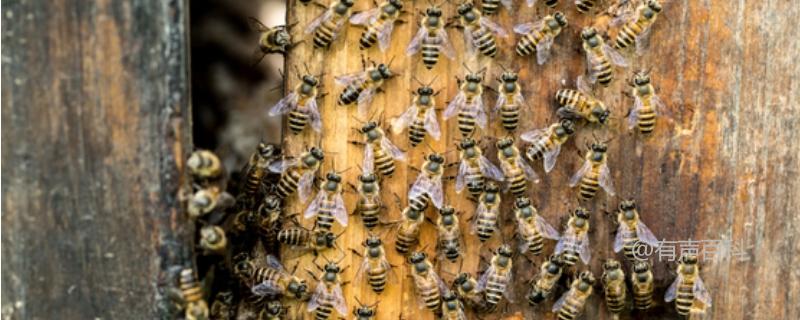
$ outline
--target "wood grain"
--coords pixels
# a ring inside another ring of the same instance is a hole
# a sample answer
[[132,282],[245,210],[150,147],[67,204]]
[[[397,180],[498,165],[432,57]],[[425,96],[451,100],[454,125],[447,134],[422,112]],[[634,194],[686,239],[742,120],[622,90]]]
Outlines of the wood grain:
[[188,224],[177,199],[182,180],[183,159],[191,146],[187,36],[187,4],[183,1],[93,2],[3,1],[2,96],[2,210],[2,310],[4,319],[91,319],[170,318],[171,302],[163,296],[167,287],[176,283],[167,270],[172,266],[190,262],[193,228]]

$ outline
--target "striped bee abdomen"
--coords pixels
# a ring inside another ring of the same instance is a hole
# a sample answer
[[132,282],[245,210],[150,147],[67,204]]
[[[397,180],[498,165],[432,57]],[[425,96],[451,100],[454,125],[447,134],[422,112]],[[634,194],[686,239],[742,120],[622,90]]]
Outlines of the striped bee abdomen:
[[295,170],[289,169],[282,174],[277,187],[276,191],[278,198],[284,199],[296,192],[301,175]]
[[329,21],[325,21],[315,30],[313,38],[313,44],[315,48],[328,48],[333,40],[334,34],[333,31],[336,27],[333,21],[327,20]]
[[644,134],[648,134],[653,132],[656,122],[656,114],[652,108],[645,107],[639,112],[638,117],[637,125],[640,132]]
[[306,126],[308,122],[309,118],[309,114],[305,112],[295,110],[288,113],[288,124],[289,128],[293,134],[298,134],[302,132]]
[[588,170],[581,179],[579,190],[579,197],[584,200],[589,200],[593,198],[599,188],[599,184],[598,180],[599,176],[597,170]]
[[409,142],[412,147],[419,145],[424,139],[427,131],[425,130],[423,122],[418,120],[414,120],[409,127]]
[[493,33],[488,29],[484,27],[481,27],[473,33],[475,44],[483,55],[493,58],[495,57],[497,53],[496,40]]
[[368,277],[368,281],[371,287],[374,292],[379,293],[383,292],[386,284],[387,273],[385,269],[381,269],[376,271],[369,271],[367,275]]
[[575,4],[577,9],[580,13],[586,13],[592,9],[595,5],[596,4],[596,0],[575,0]]
[[289,228],[279,231],[277,237],[278,241],[284,244],[296,246],[301,246],[308,242],[311,235],[309,231],[301,228]]
[[442,44],[439,38],[435,37],[426,37],[422,39],[421,51],[422,55],[422,60],[427,69],[432,69],[439,59],[440,53],[440,48]]
[[540,41],[544,38],[544,34],[539,31],[534,31],[536,32],[529,33],[522,36],[518,42],[515,50],[518,56],[527,56],[532,54],[536,52],[536,47]]

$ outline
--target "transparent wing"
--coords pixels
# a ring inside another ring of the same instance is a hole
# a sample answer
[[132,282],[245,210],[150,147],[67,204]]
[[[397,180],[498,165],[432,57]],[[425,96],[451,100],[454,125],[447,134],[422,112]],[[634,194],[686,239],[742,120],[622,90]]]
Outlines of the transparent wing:
[[322,191],[318,191],[317,195],[307,207],[307,208],[304,213],[304,218],[307,219],[312,218],[317,215],[319,211],[320,205],[326,198],[326,193]]
[[634,95],[634,105],[632,109],[629,113],[627,120],[628,120],[628,128],[629,130],[634,128],[635,127],[638,120],[639,114],[642,109],[644,106],[642,99],[637,95]]
[[299,188],[298,186],[299,196],[301,202],[305,202],[311,193],[313,184],[314,176],[313,171],[304,173],[299,182]]
[[569,183],[570,187],[574,187],[581,179],[590,169],[592,166],[592,162],[588,160],[586,160],[581,168],[570,178]]
[[535,129],[521,134],[520,138],[525,141],[530,142],[537,142],[543,138],[547,136],[548,132],[547,129]]
[[571,293],[573,291],[569,290],[563,294],[562,295],[556,302],[553,306],[551,310],[553,311],[551,312],[558,312],[564,304],[566,302],[567,298]]
[[350,20],[349,20],[351,24],[362,25],[366,25],[367,23],[371,23],[377,18],[380,13],[380,8],[378,7],[355,14],[351,16]]
[[463,107],[466,100],[465,94],[460,90],[458,93],[448,105],[445,110],[443,117],[446,119],[450,118],[453,116]]
[[321,118],[317,103],[316,98],[310,98],[305,105],[310,115],[312,128],[319,133],[322,131],[322,125]]
[[477,46],[471,30],[469,29],[471,28],[464,28],[465,48],[466,46],[467,52],[470,56],[474,56],[476,54],[477,50]]
[[384,23],[378,34],[378,41],[379,47],[382,52],[385,52],[388,47],[389,47],[391,38],[392,31],[394,27],[394,22],[388,22]]
[[412,39],[406,49],[406,55],[410,56],[416,54],[419,50],[422,44],[422,40],[427,34],[427,29],[424,27],[420,27],[417,33]]
[[643,55],[646,50],[649,46],[650,32],[652,28],[648,25],[635,39],[635,53],[640,56]]
[[544,153],[543,158],[543,164],[545,172],[548,173],[554,168],[557,159],[560,152],[561,146],[560,144],[555,144],[552,148]]
[[603,44],[603,50],[608,57],[611,62],[616,65],[622,67],[626,67],[629,65],[628,64],[625,58],[617,51],[607,44]]
[[484,17],[480,18],[480,24],[496,34],[497,36],[502,37],[507,37],[507,32],[500,26],[494,22],[488,19],[488,18]]
[[341,193],[336,193],[338,194],[334,195],[335,207],[332,213],[333,216],[342,227],[346,227],[348,224],[348,213],[345,207],[344,201],[342,197]]
[[406,154],[392,143],[387,137],[383,137],[381,141],[381,146],[385,152],[386,152],[393,158],[400,161],[406,161]]
[[592,93],[591,84],[583,75],[579,75],[576,79],[576,85],[578,90],[584,94],[591,96],[592,96],[591,91]]
[[651,104],[656,112],[657,115],[662,115],[671,116],[669,109],[667,109],[665,104],[658,95],[652,93],[651,98]]
[[489,209],[484,203],[480,203],[477,208],[473,218],[472,217],[470,233],[473,234],[477,233],[478,224],[478,220],[487,215],[487,213]]
[[528,7],[532,7],[536,4],[537,0],[526,0],[527,5]]
[[268,113],[271,117],[287,113],[291,111],[297,107],[298,99],[298,95],[293,92],[291,92],[272,107]]
[[291,158],[289,159],[285,159],[278,161],[271,162],[268,168],[271,172],[277,173],[281,173],[287,169],[288,169],[296,165],[299,161],[297,158]]
[[357,284],[362,282],[362,278],[363,279],[365,274],[371,270],[370,266],[369,259],[365,253],[363,260],[354,277],[353,278],[353,282]]
[[557,230],[550,225],[544,218],[537,214],[535,218],[535,223],[537,230],[541,233],[543,237],[550,239],[557,240],[561,238]]
[[431,200],[436,208],[442,208],[443,204],[443,187],[441,177],[436,178],[431,180],[432,184],[429,191]]
[[518,166],[520,166],[523,170],[528,179],[534,182],[534,183],[538,183],[540,180],[538,176],[536,173],[525,160],[520,157],[517,157],[516,161]]
[[655,236],[649,228],[640,220],[637,223],[636,230],[637,236],[639,240],[657,249],[660,245],[660,242]]
[[504,105],[505,105],[507,100],[506,96],[508,95],[500,93],[502,94],[498,94],[498,96],[493,110],[496,112]]
[[465,183],[465,176],[468,171],[469,167],[469,166],[466,161],[462,160],[459,166],[458,175],[457,173],[455,189],[457,193],[459,193],[464,189]]
[[368,87],[361,92],[357,100],[358,106],[358,113],[361,115],[366,115],[367,108],[370,104],[373,98],[376,91],[374,87]]
[[699,300],[705,304],[711,306],[711,297],[702,279],[699,276],[695,277],[695,281],[693,289],[694,295],[695,293],[695,298]]
[[565,250],[566,250],[568,246],[572,246],[571,244],[573,243],[575,236],[574,230],[570,227],[568,227],[565,233],[559,240],[554,250],[554,254],[557,255],[561,254]]
[[665,302],[669,302],[673,301],[676,297],[677,289],[681,282],[683,282],[683,277],[681,273],[679,273],[676,278],[670,286],[667,291],[666,291],[664,300]]
[[550,36],[545,36],[545,38],[536,45],[537,61],[538,65],[542,65],[548,61],[550,57],[551,49],[552,45],[554,42],[554,38]]
[[413,104],[408,107],[404,113],[400,116],[396,118],[391,121],[391,130],[393,134],[397,135],[403,132],[408,126],[416,115],[418,111],[417,106]]
[[310,34],[314,32],[322,23],[324,21],[329,20],[333,13],[333,10],[329,9],[322,14],[318,16],[307,26],[305,30],[304,29],[305,34]]
[[319,282],[315,290],[315,291],[307,305],[307,312],[311,312],[317,309],[320,305],[320,298],[325,297],[327,294],[325,286],[323,282]]
[[365,172],[374,172],[374,154],[373,147],[371,143],[367,143],[365,147],[363,164]]
[[505,10],[511,11],[512,9],[512,0],[500,0],[501,4],[507,9]]
[[282,272],[286,272],[280,261],[274,256],[272,255],[267,255],[266,259],[266,263],[268,267]]
[[597,66],[601,60],[598,59],[593,51],[589,50],[590,51],[586,51],[588,78],[589,82],[593,84],[597,81]]
[[450,42],[449,37],[445,28],[441,28],[437,31],[437,35],[440,41],[441,48],[443,53],[450,59],[455,59],[455,50],[453,46],[452,42]]
[[494,265],[490,265],[486,271],[482,274],[478,282],[478,286],[477,287],[479,291],[483,291],[486,287],[489,278],[495,274],[496,272]]
[[479,127],[483,129],[485,129],[488,121],[487,115],[484,109],[482,98],[481,96],[477,96],[479,97],[475,97],[475,102],[474,100],[473,107],[475,108],[476,116],[476,122]]
[[352,83],[357,81],[362,82],[366,80],[366,73],[363,71],[353,73],[345,74],[335,77],[334,80],[336,84],[342,86],[346,86]]
[[584,232],[582,236],[581,237],[579,246],[577,250],[579,254],[581,259],[584,263],[588,265],[591,257],[591,251],[589,246],[589,242],[588,233]]
[[625,238],[629,237],[631,231],[628,227],[626,223],[620,223],[616,233],[613,248],[614,252],[618,252],[622,250],[624,246],[624,242]]
[[258,296],[268,296],[281,295],[284,291],[276,282],[272,281],[264,281],[257,284],[251,288],[252,294]]
[[613,180],[608,167],[607,163],[604,162],[601,166],[600,169],[599,183],[601,187],[605,190],[607,194],[612,196],[615,195],[615,192],[613,184]]
[[525,35],[529,33],[539,26],[541,25],[541,20],[537,20],[539,21],[524,23],[518,24],[513,27],[513,31],[518,34],[523,35]]
[[262,32],[265,32],[270,30],[269,28],[265,26],[259,21],[253,17],[248,17],[247,19],[249,27],[251,28],[251,30]]
[[428,133],[433,139],[438,141],[441,135],[441,133],[437,118],[436,117],[435,109],[431,107],[426,111],[424,121],[424,127]]
[[342,316],[348,315],[348,308],[346,302],[343,295],[341,286],[337,284],[334,287],[332,291],[332,303],[337,312]]
[[479,159],[479,164],[482,174],[486,177],[496,181],[504,181],[504,176],[501,170],[487,159],[485,156],[481,155]]

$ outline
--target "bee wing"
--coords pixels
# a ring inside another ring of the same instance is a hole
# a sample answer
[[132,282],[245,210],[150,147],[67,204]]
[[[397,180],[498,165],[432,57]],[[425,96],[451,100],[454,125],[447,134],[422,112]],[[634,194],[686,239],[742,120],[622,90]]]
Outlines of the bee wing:
[[392,143],[388,138],[384,136],[381,141],[381,146],[384,150],[386,152],[393,158],[400,161],[406,161],[406,154]]
[[537,20],[539,21],[524,23],[518,24],[514,26],[512,30],[516,33],[521,35],[525,35],[529,33],[541,25],[541,20]]
[[266,263],[268,267],[282,272],[286,272],[280,261],[274,256],[272,255],[267,255],[266,259]]
[[503,293],[504,297],[508,300],[509,303],[513,303],[516,299],[516,297],[513,285],[511,285],[513,282],[513,273],[510,269],[507,273],[505,281],[506,287]]
[[649,43],[651,27],[646,27],[635,39],[635,53],[640,56],[644,54],[645,50],[649,47]]
[[310,98],[306,104],[306,107],[310,115],[312,128],[317,132],[320,133],[322,129],[322,125],[321,118],[317,103],[316,98]]
[[548,173],[553,169],[556,163],[557,158],[560,153],[561,145],[559,144],[554,144],[553,148],[545,152],[543,156],[543,164],[545,172]]
[[320,305],[320,298],[325,297],[323,296],[327,295],[326,288],[323,282],[320,281],[317,286],[314,293],[310,299],[307,306],[307,312],[311,312],[317,309]]
[[314,176],[313,172],[305,172],[301,178],[298,184],[299,197],[301,202],[305,202],[309,196],[312,190]]
[[296,165],[299,161],[297,158],[292,158],[288,159],[285,159],[277,161],[271,162],[268,168],[271,172],[277,173],[281,173],[287,169]]
[[366,79],[366,73],[362,71],[346,74],[341,75],[334,78],[336,84],[342,86],[346,86],[356,81],[365,81]]
[[667,291],[666,291],[664,300],[665,302],[669,302],[673,301],[676,297],[677,289],[679,286],[682,281],[683,283],[683,275],[679,272],[676,278],[670,286]]
[[578,252],[582,261],[586,264],[588,265],[591,257],[591,251],[589,247],[589,242],[588,233],[584,232],[582,236],[581,237]]
[[420,27],[418,31],[414,37],[413,37],[405,51],[407,56],[410,56],[416,54],[419,50],[421,46],[422,40],[427,34],[427,29],[424,27]]
[[379,30],[378,37],[378,41],[379,47],[382,52],[385,52],[388,47],[389,47],[391,38],[392,31],[394,27],[394,22],[388,22],[383,24],[383,27]]
[[348,224],[348,213],[345,207],[344,201],[341,193],[337,193],[334,197],[335,203],[335,207],[332,213],[333,216],[342,227],[346,227]]
[[605,190],[607,194],[612,196],[615,195],[615,190],[613,184],[613,180],[608,167],[607,163],[604,162],[601,166],[600,169],[599,183],[601,187]]
[[371,143],[367,143],[365,147],[363,164],[365,172],[374,172],[374,154],[373,147]]
[[304,218],[307,219],[311,218],[317,215],[319,211],[320,205],[325,199],[326,197],[326,192],[321,191],[317,191],[317,195],[307,207],[307,208],[304,213]]
[[639,240],[657,249],[660,245],[659,241],[652,232],[640,219],[637,223],[636,229],[636,233]]
[[568,290],[559,298],[553,306],[551,310],[553,311],[551,312],[558,312],[564,304],[566,301],[568,296],[570,296],[572,292],[572,290]]
[[366,254],[365,254],[362,262],[354,277],[353,278],[353,282],[357,284],[362,282],[362,280],[365,274],[371,270],[370,266],[369,259]]
[[273,296],[282,294],[284,290],[274,281],[264,281],[257,284],[251,288],[251,293],[254,295],[263,297],[264,296]]
[[592,165],[591,161],[587,160],[586,160],[581,168],[570,178],[569,183],[570,187],[574,187],[581,179],[585,174],[585,173],[589,171],[592,166]]
[[627,120],[628,120],[628,128],[629,130],[634,128],[635,127],[638,120],[639,114],[642,109],[644,106],[644,104],[642,100],[638,95],[634,94],[634,105],[632,109],[629,113]]
[[433,139],[438,141],[441,135],[440,129],[434,108],[430,108],[425,112],[424,127],[428,134],[430,134]]
[[572,242],[574,241],[575,234],[573,229],[571,227],[567,227],[567,230],[566,230],[564,235],[560,238],[554,250],[554,254],[557,255],[561,254],[568,246],[572,246]]
[[477,50],[477,46],[475,42],[475,40],[469,28],[464,28],[465,47],[467,48],[467,53],[471,56],[475,55],[475,54]]
[[366,114],[367,108],[371,102],[374,95],[376,91],[374,87],[368,87],[362,91],[359,95],[357,100],[358,106],[358,114],[362,115]]
[[552,44],[554,43],[554,38],[550,36],[545,36],[545,38],[536,45],[537,62],[540,66],[546,63],[550,56]]
[[430,188],[429,193],[431,200],[436,208],[442,208],[443,204],[443,187],[441,178],[437,178],[435,179],[431,179],[432,184]]
[[469,168],[469,166],[466,161],[462,160],[459,166],[458,175],[457,173],[456,179],[456,183],[455,187],[456,193],[460,193],[463,189],[465,185],[465,176]]
[[538,176],[536,173],[525,160],[520,157],[517,157],[516,161],[518,166],[520,166],[527,177],[527,178],[537,184],[540,180]]
[[485,177],[498,181],[504,181],[504,176],[501,170],[487,159],[483,154],[479,159],[479,164],[481,172]]
[[405,130],[411,122],[418,111],[417,106],[414,104],[408,107],[404,113],[400,116],[396,118],[391,121],[391,129],[392,133],[396,135],[402,133],[403,130]]
[[547,129],[535,129],[530,131],[522,133],[520,137],[523,140],[529,142],[536,142],[540,140],[545,137],[548,133]]
[[590,83],[594,84],[597,80],[597,66],[601,60],[596,55],[593,51],[589,50],[590,51],[586,51],[587,67],[588,79]]
[[609,26],[612,27],[617,27],[622,25],[626,23],[636,17],[633,11],[631,10],[627,10],[627,9],[615,17],[609,22]]
[[268,115],[272,117],[277,115],[284,114],[289,112],[297,107],[298,99],[298,95],[293,92],[291,92],[272,107],[269,112]]
[[310,34],[314,32],[322,23],[322,22],[330,19],[333,14],[333,10],[329,9],[322,14],[318,16],[307,26],[305,30],[304,29],[305,34]]
[[536,215],[535,222],[537,230],[541,233],[543,237],[550,239],[556,240],[560,239],[560,235],[557,230],[555,230],[541,215]]
[[591,84],[583,75],[579,75],[576,79],[576,85],[578,90],[582,93],[589,96],[593,96],[592,93]]
[[513,10],[512,9],[512,0],[500,0],[501,4],[509,11]]
[[655,110],[657,115],[660,115],[671,116],[671,112],[667,108],[665,104],[658,95],[652,93],[651,98],[651,105],[654,106],[654,110]]
[[628,64],[625,58],[617,51],[613,48],[607,44],[603,44],[602,48],[604,52],[612,63],[618,66],[622,67],[626,67],[629,65]]
[[348,309],[346,302],[343,295],[341,286],[337,283],[333,288],[331,296],[334,307],[339,314],[343,316],[347,315]]
[[500,26],[494,22],[485,17],[481,17],[483,18],[480,18],[480,24],[496,34],[497,36],[502,37],[507,37],[507,32]]
[[632,232],[626,223],[620,223],[615,236],[614,244],[613,248],[614,252],[618,252],[622,250],[624,246],[624,241]]
[[532,7],[536,4],[537,0],[526,0],[527,5],[528,7]]
[[446,119],[450,118],[457,113],[459,109],[463,108],[466,98],[463,92],[459,90],[459,92],[449,103],[444,112],[443,117]]
[[702,279],[699,276],[695,277],[695,282],[693,287],[693,291],[696,299],[700,300],[702,302],[706,305],[710,306],[712,301],[711,297]]
[[472,107],[476,108],[475,113],[476,111],[476,122],[479,127],[483,129],[485,129],[488,121],[486,112],[485,112],[483,103],[482,98],[483,97],[480,96],[476,97]]
[[[518,248],[521,253],[527,252],[529,248],[530,244],[528,241],[521,239],[519,239],[519,246]],[[524,228],[520,225],[519,229],[520,233],[521,235],[522,233]],[[527,231],[528,230],[524,231],[527,232]]]
[[499,93],[498,96],[498,97],[493,110],[496,112],[505,104],[506,104],[507,98],[506,99],[506,94]]
[[490,264],[488,268],[484,272],[479,279],[477,289],[480,291],[484,291],[489,278],[496,273],[496,270],[494,266]]
[[351,24],[362,25],[366,25],[367,23],[371,23],[377,18],[380,13],[380,7],[368,10],[352,15],[349,20]]
[[264,25],[254,17],[248,17],[247,19],[250,29],[255,31],[264,32],[268,31],[271,29]]
[[441,47],[443,53],[451,60],[455,58],[455,50],[452,44],[449,39],[449,37],[445,28],[440,28],[437,32],[437,36],[439,40]]
[[471,221],[470,232],[472,234],[476,234],[477,232],[478,226],[478,222],[479,218],[486,215],[488,210],[489,210],[487,206],[483,203],[481,202],[478,206],[474,215]]

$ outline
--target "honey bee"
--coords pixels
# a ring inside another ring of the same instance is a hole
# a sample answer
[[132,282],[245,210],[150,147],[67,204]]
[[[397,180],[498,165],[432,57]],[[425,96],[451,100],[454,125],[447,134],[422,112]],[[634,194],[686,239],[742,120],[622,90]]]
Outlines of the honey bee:
[[459,219],[453,207],[449,206],[445,206],[439,210],[439,216],[437,219],[436,223],[438,234],[437,248],[446,258],[452,262],[456,261],[461,254],[461,235],[459,227]]
[[498,158],[501,164],[502,169],[510,190],[513,195],[519,197],[524,195],[527,190],[527,182],[530,180],[538,184],[539,178],[533,169],[521,158],[519,149],[514,144],[513,138],[507,137],[497,141],[496,146],[498,150]]
[[655,127],[658,114],[667,111],[663,102],[655,92],[654,88],[650,80],[650,75],[646,72],[640,71],[635,74],[632,82],[633,88],[634,105],[628,116],[628,128],[633,129],[635,125],[642,134],[651,134]]
[[466,187],[474,198],[478,198],[483,191],[487,179],[492,179],[498,181],[502,181],[504,177],[502,172],[484,156],[482,151],[474,139],[470,138],[465,138],[459,143],[458,148],[460,152],[460,164],[455,187],[456,192],[459,193]]
[[551,52],[551,48],[554,40],[567,25],[568,21],[562,12],[557,12],[552,15],[548,15],[538,21],[520,24],[515,26],[513,31],[521,36],[516,46],[516,53],[520,56],[527,56],[535,52],[538,64],[543,65],[549,59]]
[[563,272],[563,263],[559,256],[552,255],[540,266],[540,271],[534,282],[531,282],[531,289],[527,297],[528,301],[531,306],[537,305],[551,296],[557,283],[561,277]]
[[292,44],[291,36],[286,26],[267,27],[255,18],[253,17],[248,17],[248,23],[251,29],[260,33],[258,48],[254,51],[252,60],[255,67],[267,54],[275,54],[273,53],[285,54],[286,52]]
[[520,241],[520,252],[529,252],[535,255],[540,255],[544,243],[543,238],[557,240],[561,237],[556,230],[540,216],[528,197],[523,197],[516,198],[515,205],[515,215],[518,227],[518,233]]
[[200,182],[213,181],[221,178],[224,174],[224,170],[221,161],[217,155],[210,151],[206,150],[197,150],[190,155],[186,163],[188,169],[194,180]]
[[620,18],[628,21],[617,34],[615,41],[615,48],[619,50],[624,49],[635,43],[637,54],[641,55],[646,47],[652,27],[662,9],[661,4],[656,0],[644,0],[638,7],[633,14]]
[[193,269],[189,268],[186,268],[180,271],[179,288],[181,292],[183,301],[185,304],[185,318],[189,320],[199,320],[208,319],[209,315],[209,311],[207,303],[203,298],[203,289],[197,278]]
[[315,252],[336,247],[336,240],[338,236],[327,230],[310,230],[300,227],[284,228],[278,233],[277,237],[278,241],[284,244]]
[[591,257],[588,234],[589,228],[589,213],[586,209],[579,207],[571,214],[567,224],[566,230],[557,244],[555,250],[555,255],[563,254],[562,259],[565,265],[569,267],[573,266],[579,258],[587,265]]
[[282,304],[280,300],[270,300],[267,304],[259,313],[258,320],[281,320],[283,315],[286,313],[286,307]]
[[441,297],[442,301],[442,315],[441,319],[446,320],[467,320],[466,316],[464,312],[464,306],[456,294],[449,290],[445,290]]
[[334,310],[341,316],[346,316],[348,308],[342,292],[340,274],[344,271],[334,262],[328,262],[321,270],[323,275],[318,279],[314,278],[318,281],[318,285],[307,306],[307,312],[314,312],[314,319],[319,320],[330,319]]
[[273,256],[268,255],[266,259],[266,267],[255,268],[250,261],[244,260],[239,264],[251,264],[245,268],[239,268],[247,280],[254,284],[251,288],[252,293],[256,296],[267,297],[286,296],[295,299],[305,299],[308,287],[305,280],[295,276],[291,273],[284,269],[279,260]]
[[612,259],[608,259],[603,265],[603,274],[601,280],[603,284],[606,304],[610,313],[614,314],[614,318],[618,318],[620,313],[624,310],[627,292],[625,280],[625,274],[619,261]]
[[492,58],[496,56],[497,50],[496,36],[502,37],[506,37],[507,33],[498,25],[482,15],[474,6],[471,1],[462,3],[458,6],[457,11],[460,17],[460,24],[464,29],[466,45],[470,54],[474,54],[476,49],[486,56]]
[[563,294],[559,300],[554,305],[552,309],[553,312],[557,313],[559,320],[572,320],[577,318],[584,309],[586,301],[591,295],[593,290],[593,284],[595,283],[595,279],[590,271],[583,271],[578,277],[572,281],[569,291]]
[[614,252],[624,251],[625,257],[632,261],[637,260],[635,249],[638,243],[644,243],[653,247],[659,247],[660,243],[649,228],[642,222],[638,213],[636,205],[632,199],[620,202],[619,209],[617,216],[617,221],[619,225],[615,239],[614,246]]
[[605,87],[609,86],[614,77],[614,65],[622,67],[626,67],[627,63],[623,57],[603,40],[602,36],[598,34],[595,28],[591,27],[585,27],[580,34],[583,41],[583,48],[586,53],[587,61],[587,68],[590,82],[593,83],[597,82]]
[[296,135],[302,132],[306,127],[309,122],[314,131],[321,134],[322,126],[321,118],[317,103],[318,96],[319,92],[318,88],[320,83],[317,77],[309,74],[300,77],[301,83],[297,85],[293,91],[279,101],[269,112],[270,117],[288,113],[288,125],[291,132]]
[[252,154],[245,169],[242,170],[244,173],[241,185],[241,188],[246,199],[254,199],[261,190],[263,178],[268,174],[268,167],[276,158],[280,154],[276,146],[271,144],[267,144],[260,142],[256,149],[256,152]]
[[443,205],[443,193],[442,178],[445,159],[441,154],[431,153],[425,157],[422,170],[418,175],[416,180],[409,190],[408,198],[409,200],[409,206],[418,211],[423,211],[423,208],[430,200],[436,208],[441,209]]
[[530,162],[534,162],[543,158],[543,166],[546,173],[549,173],[554,167],[562,146],[575,131],[574,123],[568,119],[562,119],[562,120],[545,128],[532,130],[521,135],[521,139],[531,143],[526,152],[526,156]]
[[590,150],[586,153],[584,165],[573,175],[569,182],[569,186],[573,187],[580,182],[579,191],[579,198],[583,200],[591,200],[595,195],[598,189],[602,187],[608,195],[613,196],[615,193],[611,175],[607,165],[607,145],[604,143],[593,143]]
[[335,81],[337,84],[345,87],[338,98],[338,104],[341,106],[346,106],[357,102],[359,115],[366,113],[366,109],[371,102],[376,92],[383,86],[384,82],[394,76],[388,65],[383,63],[375,65],[374,63],[363,71],[336,77]]
[[465,78],[465,81],[459,81],[459,92],[448,105],[443,115],[446,120],[457,114],[458,127],[463,137],[469,137],[474,133],[476,125],[483,129],[487,126],[487,116],[484,109],[483,98],[483,85],[482,85],[484,69],[477,73],[468,73]]
[[593,95],[590,88],[583,77],[578,77],[577,90],[569,89],[562,89],[556,92],[555,99],[561,106],[558,110],[557,113],[560,118],[565,118],[574,120],[578,119],[582,119],[590,123],[594,123],[605,124],[608,119],[610,112],[604,103]]
[[394,160],[405,161],[406,157],[405,153],[395,146],[388,138],[382,128],[380,128],[376,122],[370,121],[363,125],[360,131],[366,139],[364,155],[364,160],[363,167],[366,172],[375,172],[379,173],[385,177],[391,177],[394,173],[396,166]]
[[632,294],[633,296],[634,308],[640,310],[646,310],[653,306],[653,294],[655,287],[653,274],[649,262],[644,260],[637,260],[633,262],[633,271],[631,275]]
[[226,248],[228,242],[224,231],[221,227],[217,226],[209,225],[210,226],[205,226],[200,229],[200,238],[199,245],[202,250],[207,254],[223,254]]
[[386,285],[391,270],[391,266],[387,259],[383,244],[379,236],[371,235],[364,241],[363,245],[365,248],[362,256],[364,260],[356,274],[355,281],[360,282],[361,278],[366,274],[367,281],[374,292],[378,294],[382,293]]
[[370,48],[377,42],[381,51],[385,51],[389,46],[394,25],[403,11],[403,2],[400,0],[387,0],[381,4],[376,8],[353,15],[350,19],[350,23],[357,25],[362,25],[366,28],[360,38],[359,43],[362,50]]
[[699,268],[696,254],[685,254],[681,256],[677,270],[678,276],[668,289],[665,295],[665,302],[670,302],[675,300],[676,308],[678,315],[687,316],[692,309],[698,309],[698,306],[707,307],[711,305],[711,297],[704,284],[699,274]]
[[203,189],[201,189],[191,195],[187,204],[187,211],[191,219],[196,219],[209,213],[215,210],[223,210],[233,205],[235,201],[233,197],[228,193],[220,190],[219,186],[214,185]]
[[511,289],[509,285],[512,281],[513,275],[512,271],[513,261],[513,251],[509,245],[503,244],[497,250],[491,260],[488,269],[482,275],[478,283],[478,289],[484,292],[486,301],[489,307],[493,311],[504,296],[508,301],[513,302],[513,297]]
[[460,273],[454,278],[452,287],[457,295],[459,297],[465,301],[467,306],[479,311],[488,311],[488,306],[484,299],[484,293],[478,289],[478,281],[468,273],[464,273]]
[[271,250],[277,247],[278,240],[277,238],[283,224],[282,217],[282,211],[280,199],[276,196],[271,194],[266,196],[257,210],[259,219],[258,224],[258,230],[265,242],[264,243],[266,249]]
[[501,76],[499,80],[498,91],[498,98],[496,102],[494,110],[499,113],[503,128],[511,134],[517,129],[519,122],[521,105],[524,105],[525,101],[518,81],[518,77],[517,73],[509,71],[505,71]]
[[481,13],[485,16],[491,15],[497,13],[501,3],[508,11],[512,11],[512,0],[481,0]]
[[364,172],[359,177],[359,184],[356,190],[358,197],[356,205],[355,213],[360,214],[365,227],[370,230],[376,227],[379,222],[379,216],[383,207],[383,204],[381,198],[381,189],[376,175],[371,172]]
[[499,192],[499,188],[494,182],[490,182],[485,185],[484,192],[479,199],[479,204],[475,214],[472,220],[472,232],[477,233],[480,241],[484,242],[491,238],[498,227],[498,219],[501,202],[501,197]]
[[426,307],[437,315],[441,314],[441,308],[440,297],[447,289],[444,284],[436,273],[433,264],[427,259],[427,255],[423,252],[414,252],[409,256],[408,261],[411,266],[410,273],[414,281],[417,294],[421,301],[423,301]]
[[[544,3],[547,7],[552,8],[556,7],[558,3],[559,0],[544,0]],[[527,0],[527,3],[528,7],[532,7],[536,4],[537,0]]]
[[429,85],[424,85],[418,89],[412,105],[399,117],[392,121],[392,132],[399,135],[404,129],[408,128],[409,143],[413,148],[423,141],[426,135],[430,135],[435,140],[439,140],[441,133],[435,110],[435,102],[434,97],[436,94]]
[[333,2],[324,13],[320,15],[309,24],[305,30],[305,34],[309,34],[313,33],[313,46],[316,48],[328,48],[333,41],[337,38],[342,26],[350,17],[352,13],[353,0],[339,0]]
[[288,159],[274,162],[269,166],[270,171],[282,174],[276,189],[276,194],[280,199],[285,199],[299,190],[299,197],[302,203],[305,201],[311,192],[314,176],[324,160],[324,154],[322,150],[313,146],[310,150],[301,154],[299,158]]
[[232,319],[235,313],[234,301],[233,292],[229,291],[221,291],[217,293],[215,298],[211,305],[210,310],[210,319],[228,320]]
[[410,56],[415,54],[422,49],[422,59],[423,63],[427,69],[432,69],[439,59],[440,52],[444,53],[451,60],[455,58],[455,51],[444,27],[446,22],[442,19],[442,10],[437,6],[432,6],[426,9],[419,30],[409,44],[406,50],[406,55]]
[[575,5],[578,12],[581,13],[587,13],[592,10],[596,4],[598,0],[574,0]]
[[315,226],[324,230],[331,230],[333,226],[334,220],[339,223],[342,227],[346,227],[348,223],[348,213],[345,207],[342,192],[341,176],[337,173],[332,171],[327,174],[325,179],[320,185],[320,189],[317,195],[307,208],[304,214],[305,220],[316,216]]
[[354,297],[359,305],[360,306],[354,309],[353,314],[355,316],[355,320],[369,320],[374,319],[377,315],[377,306],[379,302],[377,302],[371,305],[365,305],[360,302],[357,297]]
[[428,205],[427,201],[422,203],[422,207],[417,210],[412,205],[405,208],[402,213],[403,218],[401,220],[398,229],[397,238],[395,244],[396,251],[402,254],[407,254],[411,248],[417,244],[419,240],[420,229],[421,225],[424,221],[424,211]]

